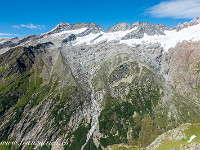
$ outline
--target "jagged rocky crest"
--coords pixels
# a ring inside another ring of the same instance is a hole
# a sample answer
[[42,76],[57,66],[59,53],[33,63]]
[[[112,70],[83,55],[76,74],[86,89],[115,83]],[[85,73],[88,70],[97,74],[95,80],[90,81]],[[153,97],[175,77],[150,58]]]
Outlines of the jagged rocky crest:
[[[81,23],[71,24],[64,22],[59,23],[59,24],[50,31],[49,32],[38,35],[39,36],[31,35],[27,36],[21,39],[16,38],[10,39],[1,39],[0,44],[0,50],[1,48],[0,54],[4,53],[6,51],[10,48],[14,47],[19,46],[38,44],[38,41],[42,41],[48,38],[51,38],[51,34],[52,35],[68,31],[76,30],[81,29],[86,29],[76,34],[76,37],[83,37],[90,34],[95,34],[100,33],[100,35],[94,39],[93,40],[99,39],[102,35],[101,33],[107,33],[119,31],[125,31],[130,30],[130,31],[119,39],[123,40],[134,39],[139,39],[143,38],[145,34],[150,36],[157,35],[165,35],[164,31],[173,30],[180,31],[180,30],[199,24],[199,18],[194,18],[191,22],[187,22],[183,24],[179,24],[179,25],[170,29],[163,24],[151,24],[144,22],[136,22],[131,25],[127,23],[123,22],[109,28],[105,31],[100,26],[95,24],[96,23]],[[131,29],[135,29],[136,30],[132,30],[132,32]]]

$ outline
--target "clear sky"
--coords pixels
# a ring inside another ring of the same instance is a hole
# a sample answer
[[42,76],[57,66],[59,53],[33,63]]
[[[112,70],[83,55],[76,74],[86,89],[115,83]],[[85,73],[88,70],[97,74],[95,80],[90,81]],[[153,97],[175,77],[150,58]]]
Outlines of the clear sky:
[[84,23],[90,22],[94,22],[99,25],[105,29],[116,24],[120,22],[126,22],[131,24],[137,21],[159,24],[159,23],[163,23],[168,26],[171,27],[175,26],[179,23],[183,23],[192,19],[200,15],[200,0],[100,0],[102,1],[94,0],[2,0],[0,6],[0,37],[14,37],[16,36],[21,37],[32,34],[36,34],[37,35],[41,33],[47,32],[59,23],[62,22],[68,22],[72,24],[79,22]]

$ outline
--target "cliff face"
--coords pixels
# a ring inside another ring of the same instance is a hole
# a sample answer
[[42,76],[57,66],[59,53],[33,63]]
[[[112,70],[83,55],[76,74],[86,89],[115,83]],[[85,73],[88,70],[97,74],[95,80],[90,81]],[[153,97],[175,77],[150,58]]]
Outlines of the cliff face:
[[[106,31],[93,23],[71,25],[67,23],[61,23],[50,32],[37,36],[32,36],[21,39],[10,40],[10,43],[16,43],[7,47],[5,41],[1,43],[0,70],[0,141],[7,141],[26,142],[35,141],[33,145],[24,144],[20,145],[15,144],[9,145],[2,145],[4,149],[14,148],[27,149],[71,149],[75,150],[82,149],[103,149],[111,145],[124,143],[125,144],[134,146],[145,147],[152,143],[160,134],[186,123],[200,123],[200,116],[199,101],[200,91],[200,55],[199,42],[185,41],[179,43],[167,52],[160,43],[141,43],[123,44],[125,40],[144,38],[147,33],[150,37],[156,35],[165,36],[165,30],[172,32],[163,25],[152,25],[145,23],[137,23],[131,26],[124,23],[119,24]],[[49,142],[51,141],[59,143],[61,145],[51,144],[42,144],[38,142]],[[131,36],[137,32],[140,32],[141,37]],[[126,39],[123,37],[130,37]]]
[[162,58],[164,58],[163,60],[168,62],[169,66],[169,75],[173,80],[173,85],[180,94],[195,100],[197,101],[193,101],[199,103],[199,85],[200,81],[199,76],[199,72],[200,52],[200,48],[199,50],[200,43],[198,42],[190,42],[184,41],[184,42],[177,44],[173,49],[169,50],[169,53]]

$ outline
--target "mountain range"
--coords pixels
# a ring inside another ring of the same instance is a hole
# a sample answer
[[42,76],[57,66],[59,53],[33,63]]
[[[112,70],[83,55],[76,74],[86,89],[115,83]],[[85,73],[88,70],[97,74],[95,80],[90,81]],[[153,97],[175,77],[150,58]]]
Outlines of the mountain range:
[[105,30],[94,23],[82,23],[72,24],[61,22],[49,32],[38,35],[30,35],[20,39],[16,38],[10,39],[0,39],[0,142],[16,142],[11,144],[0,144],[0,149],[39,149],[65,150],[138,149],[183,149],[200,149],[200,34],[200,18],[196,18],[191,21],[172,28],[167,27],[163,24],[151,24],[138,21],[131,25],[124,22],[118,24]]

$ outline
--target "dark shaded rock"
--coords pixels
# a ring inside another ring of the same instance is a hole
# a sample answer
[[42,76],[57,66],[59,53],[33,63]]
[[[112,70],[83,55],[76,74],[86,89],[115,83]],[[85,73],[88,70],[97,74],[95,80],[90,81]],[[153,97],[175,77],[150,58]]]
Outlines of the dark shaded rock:
[[62,43],[67,43],[75,40],[76,38],[77,37],[73,34],[70,35],[70,36],[62,41]]

